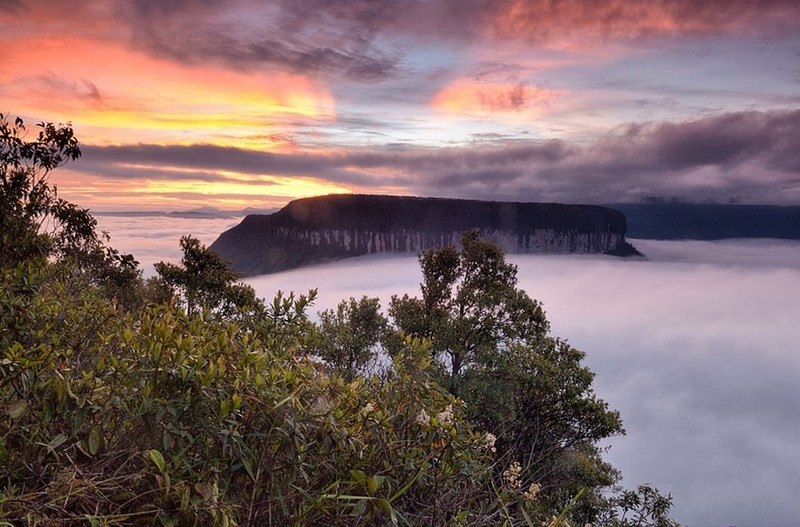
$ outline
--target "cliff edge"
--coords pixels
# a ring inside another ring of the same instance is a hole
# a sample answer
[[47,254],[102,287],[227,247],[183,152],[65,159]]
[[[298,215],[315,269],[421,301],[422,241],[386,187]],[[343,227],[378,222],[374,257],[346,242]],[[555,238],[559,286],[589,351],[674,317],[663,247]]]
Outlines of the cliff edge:
[[624,213],[603,206],[504,202],[369,195],[330,195],[292,201],[276,213],[265,215],[249,215],[238,225],[220,235],[210,248],[231,263],[233,269],[245,276],[270,273],[311,264],[374,253],[417,253],[433,248],[458,244],[463,231],[477,228],[485,239],[491,240],[509,253],[603,253],[623,256],[639,254],[625,239],[627,224]]

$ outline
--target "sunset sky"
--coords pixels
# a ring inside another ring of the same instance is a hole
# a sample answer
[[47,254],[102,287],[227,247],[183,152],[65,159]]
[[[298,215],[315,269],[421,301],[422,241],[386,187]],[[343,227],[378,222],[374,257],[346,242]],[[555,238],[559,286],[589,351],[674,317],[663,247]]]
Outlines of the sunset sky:
[[71,122],[82,144],[83,157],[53,174],[61,196],[93,210],[183,210],[205,205],[225,209],[279,206],[294,198],[337,192],[381,193],[507,200],[601,203],[636,202],[650,196],[687,200],[800,205],[800,0],[525,1],[521,0],[275,0],[0,0],[0,113],[22,116],[30,126],[42,121]]

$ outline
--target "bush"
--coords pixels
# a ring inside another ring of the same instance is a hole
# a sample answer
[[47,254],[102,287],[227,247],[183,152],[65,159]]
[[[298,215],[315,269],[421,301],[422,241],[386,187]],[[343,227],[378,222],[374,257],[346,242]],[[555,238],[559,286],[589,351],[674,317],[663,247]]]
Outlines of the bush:
[[[351,382],[325,372],[320,364],[295,355],[305,336],[296,330],[306,323],[303,300],[293,301],[286,313],[277,313],[274,334],[280,333],[282,346],[266,346],[260,336],[235,324],[204,319],[170,305],[153,305],[139,312],[122,312],[91,289],[73,290],[61,282],[37,283],[37,277],[25,275],[34,291],[4,289],[3,314],[15,313],[15,327],[4,326],[2,341],[0,407],[6,409],[2,418],[0,516],[7,521],[41,524],[90,518],[101,524],[215,524],[232,522],[244,525],[281,524],[446,523],[492,497],[486,491],[492,460],[481,439],[464,419],[458,402],[429,379],[429,351],[421,341],[408,341],[384,379],[359,377]],[[22,275],[5,279],[24,284]]]

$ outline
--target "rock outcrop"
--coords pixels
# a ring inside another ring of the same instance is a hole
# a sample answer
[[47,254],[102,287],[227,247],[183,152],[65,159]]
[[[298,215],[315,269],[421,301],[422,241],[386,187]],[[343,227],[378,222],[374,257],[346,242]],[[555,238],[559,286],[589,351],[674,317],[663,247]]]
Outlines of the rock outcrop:
[[374,253],[415,253],[448,245],[458,245],[463,231],[477,228],[483,237],[497,244],[510,253],[602,253],[622,255],[638,254],[625,240],[626,218],[620,211],[601,206],[503,202],[368,195],[331,195],[292,201],[278,212],[268,215],[249,215],[237,226],[221,234],[210,247],[231,263],[233,269],[245,276],[269,273],[311,264]]

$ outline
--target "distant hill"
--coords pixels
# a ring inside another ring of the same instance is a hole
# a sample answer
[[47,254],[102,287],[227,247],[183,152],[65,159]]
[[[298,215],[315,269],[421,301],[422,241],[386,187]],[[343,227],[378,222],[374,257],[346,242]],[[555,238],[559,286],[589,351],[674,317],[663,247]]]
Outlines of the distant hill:
[[245,216],[249,214],[265,214],[274,212],[277,209],[261,209],[249,207],[241,210],[221,210],[214,207],[199,207],[194,209],[179,211],[160,211],[156,210],[144,211],[93,211],[92,214],[96,216],[125,217],[166,217],[207,219],[236,218]]
[[607,205],[625,213],[628,221],[627,237],[636,239],[682,239],[709,240],[729,238],[759,238],[800,239],[800,206],[736,205],[672,203],[638,203],[636,204],[617,204]]
[[232,263],[232,268],[246,276],[273,272],[327,261],[373,253],[416,253],[432,248],[458,244],[463,230],[478,229],[482,235],[512,253],[603,253],[621,255],[639,254],[625,241],[626,219],[621,212],[603,206],[499,202],[409,197],[358,195],[332,195],[293,201],[277,212],[269,215],[249,215],[237,226],[221,234],[210,247]]

